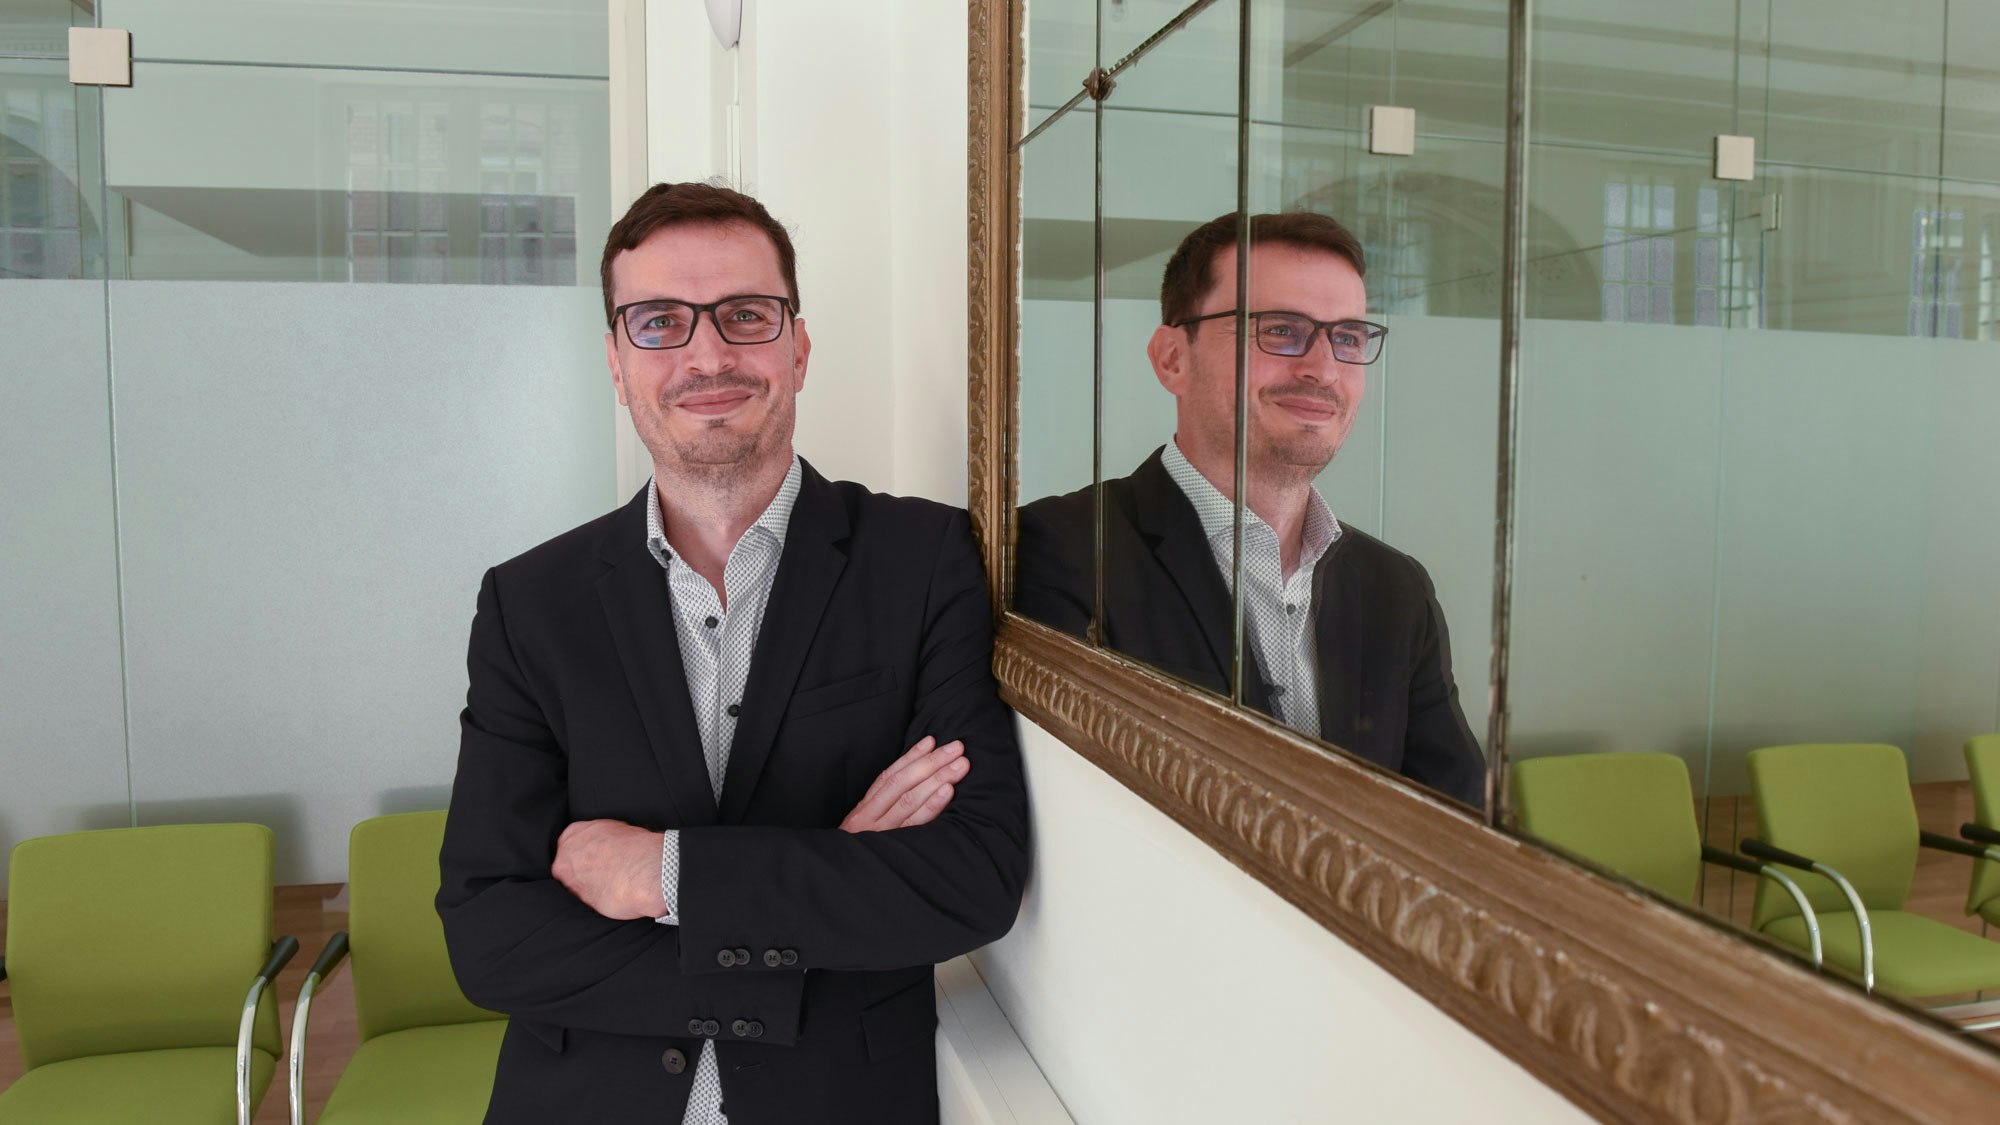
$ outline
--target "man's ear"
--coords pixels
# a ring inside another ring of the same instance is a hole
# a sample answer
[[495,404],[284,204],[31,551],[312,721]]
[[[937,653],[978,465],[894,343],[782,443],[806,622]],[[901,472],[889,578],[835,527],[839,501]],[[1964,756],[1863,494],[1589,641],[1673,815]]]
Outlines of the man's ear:
[[794,394],[803,389],[805,381],[811,344],[810,338],[806,330],[805,322],[793,316],[794,348],[793,372],[794,376]]
[[605,336],[607,362],[613,381],[618,403],[622,406],[630,405],[617,351],[615,333],[608,331]]
[[1147,345],[1147,354],[1157,378],[1166,390],[1177,397],[1185,391],[1191,370],[1190,342],[1184,329],[1170,327],[1163,324],[1156,328]]

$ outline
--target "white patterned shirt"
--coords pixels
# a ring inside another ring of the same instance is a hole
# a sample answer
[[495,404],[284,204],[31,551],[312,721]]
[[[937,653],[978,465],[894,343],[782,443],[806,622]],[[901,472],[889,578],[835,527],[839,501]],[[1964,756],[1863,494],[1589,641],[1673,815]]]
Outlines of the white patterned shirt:
[[[710,583],[674,552],[665,538],[656,480],[648,485],[648,550],[665,571],[688,694],[693,707],[713,796],[719,802],[750,664],[781,557],[789,522],[803,475],[797,455],[773,500],[733,547],[723,569],[727,608]],[[726,1125],[715,1042],[705,1039],[682,1125]],[[677,830],[664,831],[661,884],[668,911],[656,921],[677,925],[679,855]]]
[[[1243,543],[1245,619],[1249,640],[1268,686],[1273,715],[1288,726],[1314,738],[1319,735],[1313,593],[1314,570],[1341,533],[1340,525],[1317,489],[1309,489],[1300,563],[1288,579],[1283,575],[1281,549],[1275,530],[1245,506]],[[1186,459],[1175,440],[1166,444],[1162,456],[1163,466],[1194,507],[1226,587],[1234,593],[1235,506]]]

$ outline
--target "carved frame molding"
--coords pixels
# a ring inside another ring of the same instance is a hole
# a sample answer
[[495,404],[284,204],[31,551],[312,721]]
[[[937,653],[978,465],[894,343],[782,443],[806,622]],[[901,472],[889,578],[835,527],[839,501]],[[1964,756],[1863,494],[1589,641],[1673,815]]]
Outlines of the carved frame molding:
[[1007,549],[1013,526],[1012,438],[1018,418],[1014,354],[1018,164],[1010,150],[1020,120],[1021,0],[969,0],[968,271],[969,316],[968,503],[986,561],[997,621],[996,672],[1010,704],[1590,1113],[1607,1120],[1713,1122],[1956,1122],[1990,1118],[2000,1104],[2000,1056],[1962,1041],[1941,1024],[1875,999],[1765,948],[1754,938],[1490,827],[1399,779],[1126,660],[1007,611]]

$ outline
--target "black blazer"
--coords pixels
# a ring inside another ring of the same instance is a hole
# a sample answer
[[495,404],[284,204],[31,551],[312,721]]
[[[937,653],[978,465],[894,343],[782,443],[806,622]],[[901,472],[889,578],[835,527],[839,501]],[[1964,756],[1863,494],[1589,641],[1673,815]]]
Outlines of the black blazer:
[[[1340,535],[1314,572],[1320,738],[1447,795],[1480,807],[1485,803],[1485,763],[1457,700],[1445,623],[1427,574],[1416,560],[1343,523]],[[1104,482],[1106,603],[1102,617],[1104,645],[1218,694],[1229,694],[1232,602],[1194,509],[1155,453],[1130,476]],[[1020,510],[1014,606],[1020,613],[1079,636],[1087,635],[1094,597],[1092,488],[1031,502]],[[1245,703],[1262,713],[1272,714],[1269,691],[1253,650],[1246,653]]]
[[[467,656],[470,682],[436,899],[455,975],[472,1002],[509,1015],[487,1122],[680,1122],[709,1020],[715,1020],[725,1109],[734,1125],[806,1122],[928,1123],[937,1120],[932,965],[999,939],[1015,919],[1028,866],[1028,813],[1014,725],[991,676],[991,607],[964,511],[826,480],[807,465],[754,655],[719,808],[713,800],[680,658],[665,575],[645,547],[647,494],[486,573]],[[679,927],[602,918],[550,877],[557,836],[568,823],[597,817],[680,831]],[[836,828],[880,771],[926,734],[964,741],[971,768],[944,814],[924,827],[857,835]]]

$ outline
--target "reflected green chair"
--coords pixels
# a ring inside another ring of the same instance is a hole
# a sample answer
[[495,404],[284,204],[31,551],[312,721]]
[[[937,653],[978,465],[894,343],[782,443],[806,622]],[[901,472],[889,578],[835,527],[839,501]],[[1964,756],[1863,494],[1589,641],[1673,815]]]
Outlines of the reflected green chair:
[[[1758,858],[1814,872],[1818,877],[1801,880],[1818,915],[1827,964],[1875,989],[1905,1000],[2000,988],[2000,945],[1941,921],[1904,910],[1921,847],[1979,855],[1976,845],[1919,829],[1904,756],[1898,747],[1878,744],[1807,744],[1751,750],[1746,761],[1755,794],[1760,838],[1743,840],[1742,851]],[[1793,902],[1759,888],[1752,919],[1756,929],[1796,948],[1807,943],[1806,927]]]
[[1703,862],[1761,876],[1791,895],[1808,924],[1810,958],[1817,966],[1820,955],[1813,912],[1802,891],[1781,871],[1701,842],[1686,763],[1670,753],[1612,752],[1542,757],[1520,761],[1510,767],[1513,807],[1521,831],[1604,867],[1662,895],[1693,905]]
[[314,989],[346,957],[351,956],[357,1022],[361,1044],[340,1077],[318,1121],[322,1125],[345,1123],[436,1125],[483,1120],[491,1093],[506,1017],[473,1005],[461,992],[449,964],[441,924],[435,909],[445,815],[444,811],[381,816],[356,824],[350,835],[349,930],[333,936],[308,975],[295,1009],[290,1058],[292,1123],[304,1125],[303,1081],[309,1013]]
[[292,937],[271,941],[273,833],[261,824],[212,824],[113,829],[32,838],[13,848],[6,950],[0,973],[10,983],[14,1021],[26,1072],[0,1095],[0,1123],[247,1123],[271,1082],[280,1048],[277,1004],[270,982],[299,947]]
[[1974,820],[1961,826],[1961,836],[1979,849],[1967,900],[1966,914],[1979,916],[1986,925],[2000,925],[2000,732],[1973,738],[1964,745],[1964,753],[1974,804]]

